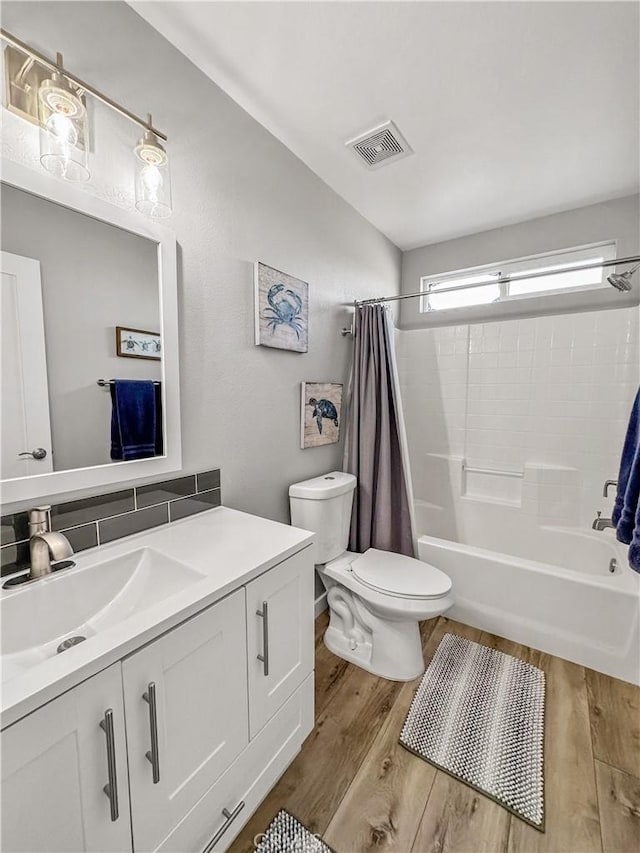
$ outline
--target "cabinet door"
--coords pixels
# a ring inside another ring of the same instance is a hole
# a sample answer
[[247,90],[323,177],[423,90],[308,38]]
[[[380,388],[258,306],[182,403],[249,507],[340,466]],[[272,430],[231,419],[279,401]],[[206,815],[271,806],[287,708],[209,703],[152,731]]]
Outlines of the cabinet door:
[[265,724],[313,670],[314,662],[314,569],[312,548],[307,548],[257,578],[247,585],[247,628],[249,679],[250,728],[251,737],[255,736]]
[[[132,851],[121,671],[119,662],[91,678],[4,730],[2,734],[2,822],[1,849],[6,853],[17,851],[41,851],[67,853],[74,851]],[[103,788],[110,784],[111,771],[111,801]],[[101,729],[106,715],[109,722]],[[109,763],[108,746],[112,751]]]
[[136,851],[153,851],[232,762],[248,742],[246,655],[246,634],[244,590],[238,591],[150,644],[123,662],[123,674],[134,847]]

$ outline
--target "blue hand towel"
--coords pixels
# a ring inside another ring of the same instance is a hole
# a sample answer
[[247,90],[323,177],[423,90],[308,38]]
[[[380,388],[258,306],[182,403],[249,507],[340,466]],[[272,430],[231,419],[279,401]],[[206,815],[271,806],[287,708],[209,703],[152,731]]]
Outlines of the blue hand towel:
[[620,465],[617,494],[612,519],[616,529],[617,540],[629,545],[629,565],[636,571],[640,572],[640,388],[632,408]]
[[152,381],[114,380],[110,387],[112,403],[111,434],[111,459],[116,460],[135,460],[156,456],[157,436],[156,388]]

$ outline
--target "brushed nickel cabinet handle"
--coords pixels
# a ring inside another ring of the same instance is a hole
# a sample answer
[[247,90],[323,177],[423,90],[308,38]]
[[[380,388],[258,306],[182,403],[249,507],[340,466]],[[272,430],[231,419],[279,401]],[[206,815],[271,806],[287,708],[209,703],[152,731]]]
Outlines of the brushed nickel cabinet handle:
[[240,801],[233,811],[229,812],[226,808],[223,808],[222,813],[226,820],[219,830],[213,837],[203,852],[204,853],[212,853],[215,846],[231,824],[242,810],[245,805],[244,801]]
[[146,752],[145,756],[152,766],[152,773],[153,783],[157,784],[160,779],[158,740],[157,711],[156,690],[156,686],[154,682],[149,682],[148,689],[142,696],[143,700],[149,704],[149,721],[151,745],[151,750]]
[[268,611],[268,602],[264,601],[262,604],[262,610],[257,610],[255,614],[263,619],[263,654],[258,654],[257,659],[263,663],[263,669],[265,677],[269,675],[269,634]]
[[118,820],[119,814],[116,759],[113,718],[113,712],[111,708],[105,711],[104,719],[99,724],[106,735],[108,784],[103,787],[103,791],[110,801],[110,809],[111,821],[114,822]]

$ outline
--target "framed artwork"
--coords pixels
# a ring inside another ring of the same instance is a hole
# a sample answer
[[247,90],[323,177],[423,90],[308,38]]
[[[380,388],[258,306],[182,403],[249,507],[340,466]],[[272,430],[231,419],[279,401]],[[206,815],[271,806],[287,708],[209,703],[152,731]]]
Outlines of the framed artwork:
[[343,385],[335,383],[302,382],[301,405],[301,449],[335,443],[339,441],[342,410],[342,403]]
[[299,352],[308,352],[308,337],[309,287],[307,283],[257,261],[254,268],[255,308],[255,344],[259,345]]
[[135,358],[157,360],[161,360],[162,356],[161,351],[161,334],[158,332],[147,331],[125,327],[116,326],[116,348],[117,356]]

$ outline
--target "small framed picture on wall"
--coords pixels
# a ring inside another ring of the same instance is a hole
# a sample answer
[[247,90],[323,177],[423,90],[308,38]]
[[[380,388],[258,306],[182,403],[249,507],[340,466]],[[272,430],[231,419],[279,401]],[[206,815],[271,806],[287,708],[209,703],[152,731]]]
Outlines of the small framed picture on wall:
[[335,443],[339,441],[342,412],[342,401],[343,385],[336,383],[303,382],[301,392],[301,445],[302,449]]
[[116,350],[117,356],[122,357],[158,360],[162,359],[161,346],[161,336],[159,332],[148,331],[126,327],[116,326]]

